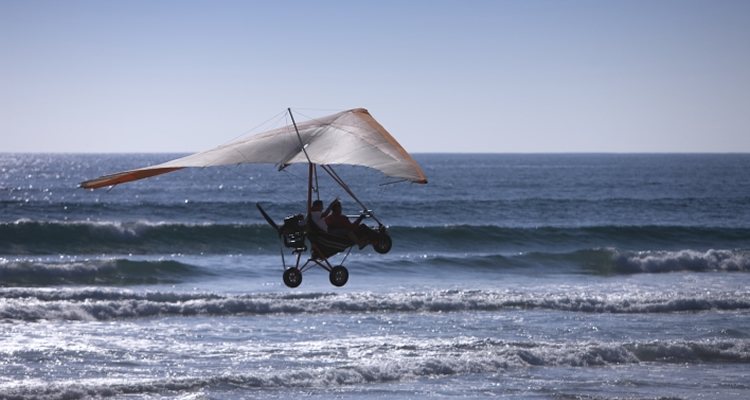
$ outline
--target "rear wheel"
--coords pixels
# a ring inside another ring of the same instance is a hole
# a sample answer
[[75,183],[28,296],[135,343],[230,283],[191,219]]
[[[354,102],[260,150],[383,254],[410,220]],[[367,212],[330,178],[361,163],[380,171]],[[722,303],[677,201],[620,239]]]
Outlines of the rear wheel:
[[373,244],[373,248],[377,253],[384,254],[388,253],[392,247],[392,241],[390,237],[387,233],[382,233],[379,237],[377,242]]
[[301,284],[302,280],[302,275],[300,271],[296,268],[290,268],[285,270],[283,274],[283,280],[285,284],[289,287],[293,288],[297,287]]
[[339,287],[343,286],[347,283],[349,275],[347,269],[342,265],[334,267],[330,272],[329,277],[330,282],[335,286]]

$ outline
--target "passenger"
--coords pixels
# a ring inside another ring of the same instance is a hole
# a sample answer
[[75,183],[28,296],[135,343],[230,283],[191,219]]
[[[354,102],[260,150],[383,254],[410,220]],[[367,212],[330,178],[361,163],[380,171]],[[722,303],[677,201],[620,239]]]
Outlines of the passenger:
[[360,216],[357,220],[351,222],[348,217],[342,214],[342,208],[341,203],[335,200],[331,208],[332,213],[325,218],[325,222],[328,228],[328,232],[337,235],[346,236],[358,245],[361,250],[363,248],[372,241],[377,239],[377,232],[365,225],[360,224],[364,216]]

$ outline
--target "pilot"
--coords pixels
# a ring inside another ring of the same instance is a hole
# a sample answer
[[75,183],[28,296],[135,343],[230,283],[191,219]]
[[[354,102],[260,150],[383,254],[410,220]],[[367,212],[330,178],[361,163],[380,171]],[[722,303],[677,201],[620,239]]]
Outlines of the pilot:
[[[308,226],[314,230],[319,230],[324,232],[328,232],[328,227],[325,221],[325,217],[329,214],[334,204],[338,200],[334,200],[324,211],[323,208],[323,203],[320,199],[313,201],[309,214],[309,218],[313,223]],[[308,215],[300,222],[300,226],[308,225]]]

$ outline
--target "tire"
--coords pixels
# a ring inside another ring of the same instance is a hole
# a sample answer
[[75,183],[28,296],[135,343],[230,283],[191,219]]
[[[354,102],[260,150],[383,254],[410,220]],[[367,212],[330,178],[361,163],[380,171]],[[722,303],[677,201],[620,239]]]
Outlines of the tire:
[[387,233],[381,234],[377,242],[373,244],[373,248],[377,253],[382,254],[386,254],[391,250],[392,246],[392,241],[389,235]]
[[331,271],[330,270],[329,279],[332,285],[339,287],[343,286],[347,283],[349,275],[347,269],[342,265],[334,267]]
[[298,268],[289,268],[284,271],[283,276],[283,280],[286,285],[291,288],[297,287],[301,284],[302,280],[302,275]]

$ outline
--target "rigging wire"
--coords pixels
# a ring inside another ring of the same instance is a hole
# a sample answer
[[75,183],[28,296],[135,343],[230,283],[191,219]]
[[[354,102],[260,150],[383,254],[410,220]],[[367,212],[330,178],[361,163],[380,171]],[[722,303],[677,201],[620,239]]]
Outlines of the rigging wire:
[[[234,138],[224,142],[224,145],[233,142],[246,135],[256,130],[262,126],[267,125],[270,121],[275,120],[273,125],[277,124],[283,119],[287,121],[291,118],[294,124],[294,120],[290,108],[285,111],[281,112]],[[257,186],[266,191],[277,195],[290,202],[295,202],[292,199],[280,192],[267,186],[262,185],[252,177],[240,172],[235,168],[231,168],[227,165],[221,165],[226,169],[231,171],[241,177],[253,183]],[[296,188],[296,189],[301,191],[299,184],[303,179],[298,176],[296,176],[289,171],[283,166],[279,166],[279,170],[285,172],[290,181]],[[318,191],[316,186],[315,192],[319,195]],[[317,187],[317,171],[316,173],[316,185]],[[241,152],[240,155],[246,158]],[[305,151],[304,144],[302,150]]]
[[[278,124],[281,119],[286,115],[286,111],[283,111],[261,123],[257,125],[253,128],[244,132],[232,139],[225,141],[222,146],[230,143],[235,141],[244,136],[252,132],[269,123],[270,121],[275,120],[271,126]],[[237,150],[234,150],[238,153],[247,160],[247,157],[242,153]],[[228,166],[224,165],[222,166],[228,169]],[[241,176],[247,178],[247,177],[237,173]],[[249,178],[248,178],[250,180],[254,180]]]
[[[333,171],[333,180],[341,186],[345,191],[349,193],[352,198],[364,209],[368,209],[354,195],[343,180],[334,172],[331,165],[320,165],[330,176]],[[381,201],[385,191],[385,187],[381,190],[375,205],[370,211],[375,210]],[[318,181],[317,169],[315,169],[315,183],[316,181],[315,191],[319,200],[320,196],[320,193]],[[296,113],[310,120],[318,120],[300,112],[300,109],[295,109]],[[323,111],[341,111],[334,109],[310,109],[308,110]],[[396,182],[387,182],[379,186],[388,185]],[[342,125],[339,129],[346,131],[346,127]],[[369,175],[367,178],[369,183]],[[288,111],[291,115],[291,110]]]
[[273,120],[277,120],[270,126],[274,126],[279,123],[277,122],[282,119],[286,113],[286,111],[282,111],[265,121],[257,125],[251,129],[246,131],[232,139],[226,141],[221,145],[224,145],[237,140],[242,137],[250,133],[255,131],[261,127],[267,124]]
[[303,193],[306,191],[306,188],[302,188],[300,184],[300,182],[307,181],[301,177],[290,172],[288,169],[283,170],[290,182],[294,185],[298,192]]
[[[296,131],[296,123],[289,107],[287,110],[279,113],[236,137],[225,142],[225,144],[235,141],[242,137],[275,120],[274,124],[278,124],[282,120],[291,121]],[[253,182],[256,186],[266,191],[277,195],[290,202],[297,202],[287,195],[267,186],[262,185],[254,178],[238,171],[236,168],[232,169],[225,165],[223,167],[243,178]],[[364,204],[357,198],[346,184],[329,165],[320,165],[333,179],[337,183],[363,208],[363,211],[368,211]],[[379,207],[381,202],[385,194],[386,186],[403,181],[391,181],[379,184],[381,187],[378,194],[367,201],[374,207],[369,212]],[[300,182],[308,180],[294,174],[285,168],[288,166],[279,165],[279,170],[285,172],[291,183],[295,187],[295,191],[303,191]],[[313,168],[315,185],[312,188],[316,195],[317,199],[320,199],[321,193],[318,177],[317,168]],[[297,134],[301,148],[308,160],[308,163],[312,163],[306,151],[306,146],[297,130]],[[310,120],[318,120],[299,112],[299,109],[295,109],[296,113]],[[330,111],[329,109],[304,109],[319,111],[325,110]],[[333,195],[333,191],[327,190],[326,193]],[[370,182],[370,177],[367,175],[367,181]],[[341,130],[347,130],[342,125]],[[285,125],[289,127],[290,123]]]
[[[266,191],[272,193],[281,197],[285,200],[289,202],[294,203],[298,201],[295,197],[294,199],[277,190],[261,184],[253,177],[246,174],[241,173],[235,168],[231,168],[226,165],[222,165],[223,168],[234,173],[239,176],[253,183],[257,186]],[[288,171],[285,170],[286,174],[290,179],[290,180],[297,190],[301,190],[297,183],[302,180],[297,176],[295,176]],[[298,181],[296,181],[292,178],[297,178]]]

